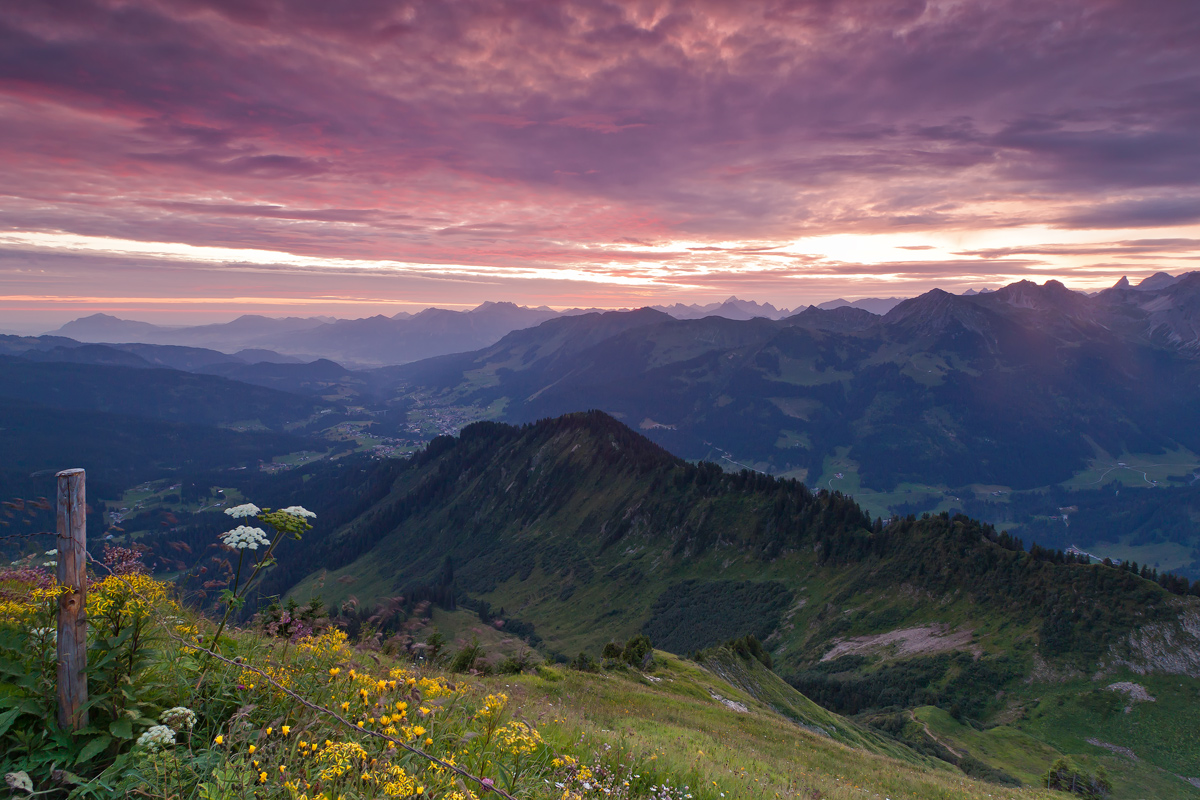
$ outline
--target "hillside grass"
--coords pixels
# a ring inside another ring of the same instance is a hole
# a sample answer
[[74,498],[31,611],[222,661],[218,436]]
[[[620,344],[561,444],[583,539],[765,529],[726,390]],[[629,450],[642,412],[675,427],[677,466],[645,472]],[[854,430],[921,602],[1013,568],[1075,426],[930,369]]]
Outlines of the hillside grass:
[[[509,690],[547,738],[558,746],[574,746],[580,753],[604,751],[605,747],[635,749],[657,773],[694,788],[703,787],[720,797],[771,800],[782,797],[857,799],[868,797],[939,799],[1057,798],[1057,793],[1028,788],[1013,789],[970,779],[950,767],[918,764],[853,748],[795,724],[713,674],[662,652],[655,653],[659,666],[649,677],[636,672],[594,674],[544,667],[535,675],[489,680]],[[711,696],[710,691],[748,707],[746,712],[732,710]]]
[[723,646],[706,651],[699,655],[699,669],[718,677],[729,686],[736,688],[762,706],[812,732],[870,752],[925,766],[945,766],[939,762],[922,757],[889,737],[831,712],[815,703],[797,691],[755,658],[742,657],[730,648]]
[[956,720],[946,711],[936,707],[926,706],[913,709],[911,715],[935,741],[958,752],[965,752],[994,768],[1001,769],[1025,783],[1036,784],[1047,768],[1060,754],[1051,746],[1023,732],[1009,726],[1002,726],[981,730]]
[[[1192,778],[1200,777],[1200,753],[1196,746],[1196,735],[1200,728],[1200,681],[1188,677],[1152,674],[1117,673],[1098,681],[1081,678],[1061,684],[1033,687],[1041,700],[1030,712],[1030,719],[1021,725],[1034,734],[1080,753],[1106,754],[1106,750],[1088,742],[1092,737],[1130,750],[1141,760],[1152,760],[1166,770]],[[1132,682],[1144,687],[1155,702],[1133,701],[1123,693],[1105,688],[1118,681]],[[1124,764],[1139,763],[1125,758]]]
[[[1045,772],[1046,765],[1063,753],[1068,753],[1075,762],[1091,773],[1103,766],[1113,783],[1113,796],[1119,798],[1147,798],[1189,800],[1200,797],[1200,790],[1179,774],[1087,742],[1095,738],[1099,728],[1087,728],[1096,721],[1068,714],[1058,715],[1042,724],[1033,724],[1029,729],[1056,741],[1062,749],[1058,750],[1031,733],[1013,726],[1001,725],[981,730],[955,720],[942,708],[922,707],[911,711],[914,719],[926,726],[929,733],[944,745],[962,751],[994,768],[1002,770],[1026,783],[1036,783]],[[1181,749],[1191,734],[1179,729],[1180,725],[1172,720],[1169,729]]]

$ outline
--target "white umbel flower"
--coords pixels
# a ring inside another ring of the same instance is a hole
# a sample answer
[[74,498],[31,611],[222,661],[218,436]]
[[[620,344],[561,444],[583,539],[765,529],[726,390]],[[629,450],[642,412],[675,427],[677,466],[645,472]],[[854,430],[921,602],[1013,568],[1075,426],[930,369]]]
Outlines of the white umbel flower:
[[269,545],[270,541],[265,532],[261,529],[242,525],[225,533],[220,536],[222,543],[231,548],[256,550],[261,546]]
[[317,515],[301,506],[295,505],[280,509],[281,512],[304,518],[315,518]]
[[226,509],[225,513],[230,516],[236,518],[251,517],[256,516],[261,512],[260,508],[251,503],[247,503]]
[[197,719],[195,712],[186,707],[179,706],[165,710],[160,716],[160,721],[174,730],[192,729]]
[[150,728],[138,738],[136,745],[145,747],[153,752],[167,746],[175,744],[175,731],[165,725],[155,725]]

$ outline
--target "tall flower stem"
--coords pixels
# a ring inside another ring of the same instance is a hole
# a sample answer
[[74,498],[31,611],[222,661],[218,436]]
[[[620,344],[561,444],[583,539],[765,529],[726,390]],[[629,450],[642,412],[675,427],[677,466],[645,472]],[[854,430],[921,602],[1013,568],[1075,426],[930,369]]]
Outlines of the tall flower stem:
[[[219,637],[223,631],[234,607],[240,597],[244,597],[255,579],[270,560],[274,550],[284,534],[282,530],[276,529],[276,534],[261,559],[256,562],[254,569],[245,584],[239,587],[241,570],[243,565],[245,553],[244,549],[239,551],[239,560],[235,574],[233,594],[227,603],[225,613],[208,649],[215,650],[217,646]],[[211,662],[211,655],[205,661],[204,667],[198,680],[194,691],[198,691],[203,682]]]
[[242,588],[243,596],[247,593],[262,570],[272,558],[274,550],[284,534],[284,531],[277,531],[276,536],[268,547],[262,559],[257,562],[254,570]]
[[226,602],[226,610],[222,620],[208,648],[213,650],[227,622],[236,601],[240,578],[240,574],[244,560],[245,550],[239,550],[239,558],[235,574],[233,596]]
[[[316,517],[313,513],[299,506],[274,511],[260,509],[251,503],[225,510],[228,515],[238,518],[254,516],[275,530],[275,536],[268,542],[262,529],[240,527],[223,535],[222,538],[227,547],[237,547],[240,551],[232,589],[222,592],[226,606],[225,612],[208,648],[209,655],[206,659],[194,691],[198,691],[211,664],[212,653],[218,646],[220,636],[226,626],[234,608],[242,605],[251,587],[264,569],[274,563],[273,554],[284,534],[291,531],[298,540],[302,532],[311,528],[304,517]],[[257,550],[261,543],[267,543],[267,548],[261,557],[255,561],[252,573],[243,585],[240,579],[247,548]]]

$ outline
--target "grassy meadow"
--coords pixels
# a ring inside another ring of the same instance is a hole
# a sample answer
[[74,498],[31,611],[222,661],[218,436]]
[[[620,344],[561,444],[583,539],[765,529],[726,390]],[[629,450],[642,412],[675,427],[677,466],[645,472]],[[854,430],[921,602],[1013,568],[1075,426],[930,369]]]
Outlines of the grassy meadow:
[[[790,718],[709,670],[660,651],[646,672],[622,666],[594,672],[472,656],[465,661],[450,647],[437,659],[411,660],[396,643],[368,636],[356,645],[337,629],[291,637],[280,616],[244,629],[227,628],[214,645],[228,661],[213,660],[202,648],[213,642],[215,623],[179,607],[167,586],[145,575],[98,580],[88,606],[94,620],[91,722],[74,736],[57,728],[48,683],[44,620],[53,614],[54,585],[30,588],[22,600],[5,600],[0,627],[0,652],[6,677],[0,692],[0,768],[46,797],[271,798],[445,797],[454,800],[478,800],[487,790],[393,743],[406,742],[521,798],[659,798],[710,800],[741,798],[1026,798],[1050,796],[1044,791],[1005,788],[969,779],[951,768],[905,753],[876,734],[865,734],[866,749],[852,747]],[[32,577],[27,572],[4,575],[8,598]],[[347,725],[299,703],[280,687],[345,718]],[[856,727],[813,707],[814,723]],[[780,682],[771,695],[778,701],[789,690]],[[783,702],[802,709],[807,703],[797,695]]]

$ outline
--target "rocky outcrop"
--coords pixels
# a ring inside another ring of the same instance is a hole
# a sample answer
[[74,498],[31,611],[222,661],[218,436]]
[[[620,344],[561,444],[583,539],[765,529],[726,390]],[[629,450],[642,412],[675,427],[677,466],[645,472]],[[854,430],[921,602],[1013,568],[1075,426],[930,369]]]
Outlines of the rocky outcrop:
[[1125,652],[1121,653],[1115,645],[1110,651],[1108,666],[1112,668],[1125,667],[1139,674],[1154,672],[1200,677],[1200,603],[1191,598],[1179,598],[1171,602],[1180,614],[1173,622],[1146,624],[1134,630],[1124,642]]

